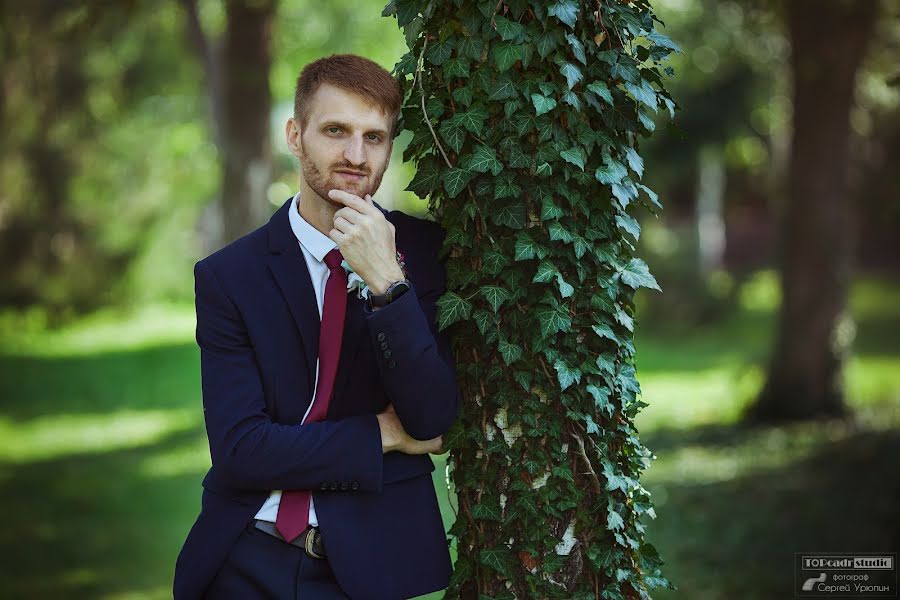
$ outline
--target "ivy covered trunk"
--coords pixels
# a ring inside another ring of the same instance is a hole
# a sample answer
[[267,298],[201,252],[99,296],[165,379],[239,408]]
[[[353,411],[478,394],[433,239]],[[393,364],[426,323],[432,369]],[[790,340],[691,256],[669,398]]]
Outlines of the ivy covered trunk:
[[659,288],[644,262],[633,255],[640,228],[634,214],[642,206],[657,210],[657,195],[639,182],[644,169],[637,138],[653,131],[655,112],[674,114],[675,104],[663,87],[660,63],[678,46],[654,28],[654,17],[646,1],[443,1],[393,0],[384,11],[403,27],[410,50],[394,69],[405,82],[403,125],[414,133],[404,158],[418,163],[410,189],[429,202],[429,209],[446,229],[448,292],[439,300],[439,328],[451,328],[463,403],[462,417],[446,436],[459,511],[451,532],[456,538],[458,557],[448,599],[640,598],[669,583],[661,574],[659,553],[644,540],[643,516],[654,517],[650,496],[638,479],[653,457],[640,441],[632,421],[641,407],[634,357],[634,292],[640,287]]

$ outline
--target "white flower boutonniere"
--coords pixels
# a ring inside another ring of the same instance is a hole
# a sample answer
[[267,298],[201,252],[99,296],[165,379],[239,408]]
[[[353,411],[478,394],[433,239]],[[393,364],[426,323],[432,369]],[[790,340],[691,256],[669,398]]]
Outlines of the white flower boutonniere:
[[[348,274],[348,280],[347,289],[348,293],[356,289],[358,299],[367,299],[369,292],[368,286],[362,278],[356,273],[355,273],[346,260],[343,260],[341,265]],[[398,249],[397,254],[397,260],[399,265],[406,276],[406,272],[404,258],[403,254]]]

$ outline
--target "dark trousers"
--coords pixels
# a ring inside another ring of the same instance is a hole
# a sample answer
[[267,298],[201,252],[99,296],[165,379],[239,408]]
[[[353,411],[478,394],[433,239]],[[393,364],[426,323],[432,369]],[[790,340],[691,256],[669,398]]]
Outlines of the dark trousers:
[[243,531],[228,555],[226,561],[211,584],[206,597],[210,599],[231,599],[252,600],[256,599],[297,600],[347,600],[347,596],[340,589],[327,559],[310,558],[302,548],[292,545],[255,528],[252,521]]

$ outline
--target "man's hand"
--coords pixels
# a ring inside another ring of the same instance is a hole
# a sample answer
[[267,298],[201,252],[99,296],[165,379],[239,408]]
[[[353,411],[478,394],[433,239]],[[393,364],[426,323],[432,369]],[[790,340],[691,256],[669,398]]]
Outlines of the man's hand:
[[393,405],[389,404],[385,411],[376,415],[378,420],[382,441],[383,453],[394,451],[399,451],[406,454],[424,454],[428,453],[439,454],[444,452],[442,445],[442,436],[422,441],[414,439],[407,434],[394,410]]
[[369,194],[364,199],[340,189],[331,189],[328,198],[346,205],[334,213],[334,228],[329,233],[329,237],[337,243],[343,257],[354,271],[362,278],[374,294],[384,294],[391,283],[404,279],[404,275],[397,262],[395,240],[395,228],[374,204]]

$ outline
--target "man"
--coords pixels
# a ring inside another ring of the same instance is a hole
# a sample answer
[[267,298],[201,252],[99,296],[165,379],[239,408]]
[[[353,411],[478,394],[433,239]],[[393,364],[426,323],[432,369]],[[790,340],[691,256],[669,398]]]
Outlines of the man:
[[[398,83],[376,63],[354,55],[336,55],[308,64],[297,81],[294,116],[286,124],[287,145],[302,165],[300,191],[274,214],[267,224],[196,264],[197,341],[201,351],[203,406],[213,466],[203,481],[202,509],[178,557],[174,586],[175,598],[401,599],[447,587],[452,566],[430,473],[435,469],[428,453],[441,452],[441,436],[456,419],[459,397],[448,341],[435,327],[436,301],[445,289],[445,275],[437,256],[443,233],[438,225],[397,212],[385,212],[371,200],[388,165],[401,99]],[[368,290],[348,290],[348,268],[366,284]]]

